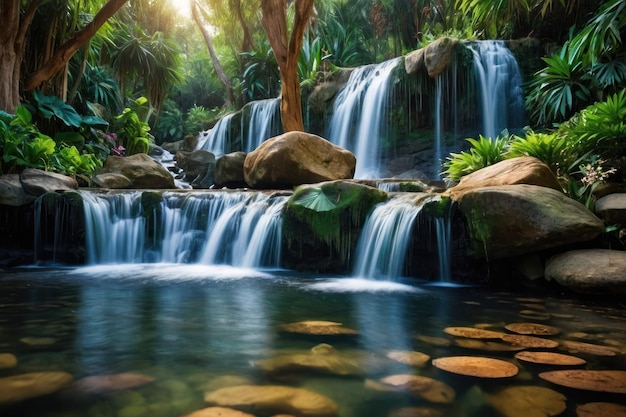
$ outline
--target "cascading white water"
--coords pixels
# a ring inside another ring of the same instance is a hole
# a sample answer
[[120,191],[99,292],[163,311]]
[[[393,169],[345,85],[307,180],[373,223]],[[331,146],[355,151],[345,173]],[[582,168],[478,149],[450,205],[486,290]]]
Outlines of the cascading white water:
[[480,100],[482,120],[482,135],[488,138],[495,138],[503,129],[520,128],[524,126],[525,113],[521,74],[516,59],[502,41],[489,40],[473,42],[468,44],[473,54],[474,68],[476,72],[477,81],[480,94]]
[[217,157],[231,151],[227,148],[230,128],[232,119],[235,113],[231,113],[220,118],[213,128],[200,133],[198,143],[195,150],[205,150],[212,153]]
[[141,214],[140,193],[101,194],[86,192],[81,192],[84,207],[87,256],[87,263],[94,264],[130,263],[142,262],[144,257],[145,219]]
[[245,121],[242,120],[242,132],[245,132],[245,143],[243,147],[243,151],[250,152],[257,148],[263,142],[271,137],[278,135],[281,129],[279,108],[280,106],[280,98],[272,99],[253,101],[248,104],[250,107],[249,120]]
[[435,79],[435,97],[434,110],[435,114],[434,145],[434,166],[433,173],[438,180],[441,165],[441,161],[443,157],[442,152],[443,147],[442,116],[443,111],[442,94],[443,96],[442,76],[438,75]]
[[401,60],[397,58],[376,65],[372,65],[356,68],[352,73],[347,83],[339,93],[334,105],[332,116],[329,126],[328,139],[333,143],[349,150],[354,153],[357,159],[355,178],[375,178],[380,176],[380,152],[382,142],[386,135],[388,95],[392,73]]
[[152,236],[146,237],[148,227],[141,203],[141,193],[105,194],[83,192],[88,254],[89,264],[158,262],[181,263],[227,264],[235,266],[256,267],[276,267],[280,266],[281,210],[288,197],[284,196],[268,196],[262,193],[225,192],[197,193],[179,193],[165,192],[159,208],[160,213],[153,217],[156,223],[152,225]]
[[368,218],[359,237],[357,245],[355,266],[353,270],[353,275],[360,278],[388,280],[393,280],[400,277],[405,261],[406,253],[414,222],[423,205],[416,204],[414,195],[406,195],[393,198],[387,202],[377,205]]

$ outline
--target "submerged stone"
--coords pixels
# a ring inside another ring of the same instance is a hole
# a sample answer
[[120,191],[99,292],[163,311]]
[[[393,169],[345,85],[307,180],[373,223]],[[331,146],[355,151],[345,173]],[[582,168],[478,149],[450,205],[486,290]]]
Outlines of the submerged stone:
[[494,407],[503,417],[552,417],[561,414],[566,408],[566,397],[563,395],[549,388],[534,386],[521,386],[517,387],[509,387],[499,390],[492,394],[485,394],[488,403]]
[[1,353],[0,356],[0,369],[6,369],[14,367],[17,365],[17,359],[14,354],[8,353]]
[[64,372],[35,372],[0,378],[0,404],[6,404],[18,402],[26,399],[33,398],[53,393],[68,385],[73,379],[71,374]]
[[96,375],[83,378],[74,382],[70,388],[72,392],[84,395],[102,394],[105,393],[130,389],[145,385],[154,381],[155,377],[137,373],[128,372],[108,375]]
[[235,408],[242,411],[268,415],[284,413],[302,417],[336,417],[338,409],[336,404],[328,397],[306,389],[285,386],[271,385],[262,386],[252,385],[243,385],[224,388],[205,394],[205,402],[212,405]]
[[427,377],[415,375],[402,374],[385,377],[379,381],[383,384],[392,387],[397,390],[408,392],[415,397],[424,399],[430,402],[448,404],[453,402],[456,394],[453,388],[443,382]]

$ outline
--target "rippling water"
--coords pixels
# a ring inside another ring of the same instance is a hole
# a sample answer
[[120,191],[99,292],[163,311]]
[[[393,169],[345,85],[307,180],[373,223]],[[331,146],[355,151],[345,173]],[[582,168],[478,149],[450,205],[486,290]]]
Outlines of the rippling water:
[[[585,369],[626,370],[626,309],[624,304],[564,296],[501,292],[475,287],[439,286],[411,281],[393,283],[336,277],[297,276],[288,271],[262,271],[233,267],[154,264],[150,265],[122,265],[68,269],[27,269],[6,271],[0,274],[0,353],[12,353],[18,360],[17,366],[0,370],[0,388],[3,378],[31,372],[65,371],[78,380],[84,377],[132,372],[154,377],[154,382],[136,388],[113,390],[92,395],[79,395],[68,390],[0,406],[0,415],[10,417],[120,416],[183,416],[204,407],[204,393],[225,385],[228,378],[257,385],[283,385],[305,388],[327,396],[337,404],[339,417],[373,417],[438,415],[448,417],[484,417],[504,415],[491,405],[489,397],[502,388],[516,386],[539,386],[551,389],[567,397],[565,416],[576,416],[576,406],[602,400],[626,405],[624,396],[561,387],[539,379],[537,373],[555,368],[531,366],[514,359],[514,351],[489,351],[458,346],[458,340],[443,331],[448,326],[470,326],[505,332],[504,325],[517,322],[543,323],[560,329],[559,335],[549,337],[561,344],[554,352],[573,354],[586,360]],[[436,369],[429,361],[422,368],[403,364],[385,357],[391,351],[419,351],[433,358],[462,355],[498,358],[514,363],[521,371],[513,378],[490,380],[459,376]],[[266,359],[296,354],[311,354],[311,348],[322,343],[330,344],[341,358],[358,358],[359,367],[343,375],[294,369],[269,371],[262,365]],[[379,391],[373,382],[394,374],[421,375],[444,382],[456,390],[455,400],[449,404],[432,403],[407,392]],[[290,333],[280,328],[284,324],[309,320],[338,322],[358,333],[345,336],[315,336]],[[582,352],[568,352],[563,342],[569,340],[605,346],[615,353],[614,357]]]

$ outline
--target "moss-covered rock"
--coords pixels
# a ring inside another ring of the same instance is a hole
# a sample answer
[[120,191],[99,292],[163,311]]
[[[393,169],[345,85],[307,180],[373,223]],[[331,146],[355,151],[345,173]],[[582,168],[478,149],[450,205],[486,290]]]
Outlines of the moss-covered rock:
[[375,188],[348,181],[333,181],[298,187],[288,202],[284,211],[283,230],[286,252],[285,263],[290,268],[320,271],[347,270],[350,265],[350,255],[355,247],[357,238],[368,214],[376,204],[387,200],[387,194]]
[[584,206],[559,191],[541,186],[519,184],[503,186],[478,188],[464,194],[459,203],[459,208],[467,220],[471,237],[476,249],[476,255],[482,255],[490,260],[507,258],[575,243],[590,241],[602,233],[604,229],[604,223]]

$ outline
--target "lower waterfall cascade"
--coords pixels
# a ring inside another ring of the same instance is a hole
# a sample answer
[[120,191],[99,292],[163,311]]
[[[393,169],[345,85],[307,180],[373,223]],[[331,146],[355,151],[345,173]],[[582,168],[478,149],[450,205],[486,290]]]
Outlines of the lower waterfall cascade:
[[[82,216],[84,220],[84,238],[85,264],[92,265],[159,263],[213,265],[224,265],[246,268],[282,268],[283,245],[285,238],[282,225],[283,214],[290,192],[230,191],[166,191],[98,192],[81,190],[77,193],[82,201]],[[420,193],[391,192],[389,200],[377,205],[367,217],[354,247],[355,261],[351,274],[359,278],[395,281],[407,270],[406,262],[423,262],[418,259],[408,259],[408,247],[416,238],[435,251],[439,259],[438,275],[447,281],[450,275],[449,256],[450,229],[448,220],[418,215],[426,204],[439,201],[439,196]],[[43,239],[53,254],[46,259],[42,254],[36,262],[64,262],[56,253],[68,249],[63,237],[76,235],[68,216],[78,217],[59,205],[54,213],[45,214],[54,218],[52,232],[35,233],[35,247],[44,247]],[[37,216],[43,218],[45,212],[38,210]],[[418,218],[423,219],[414,226]]]

